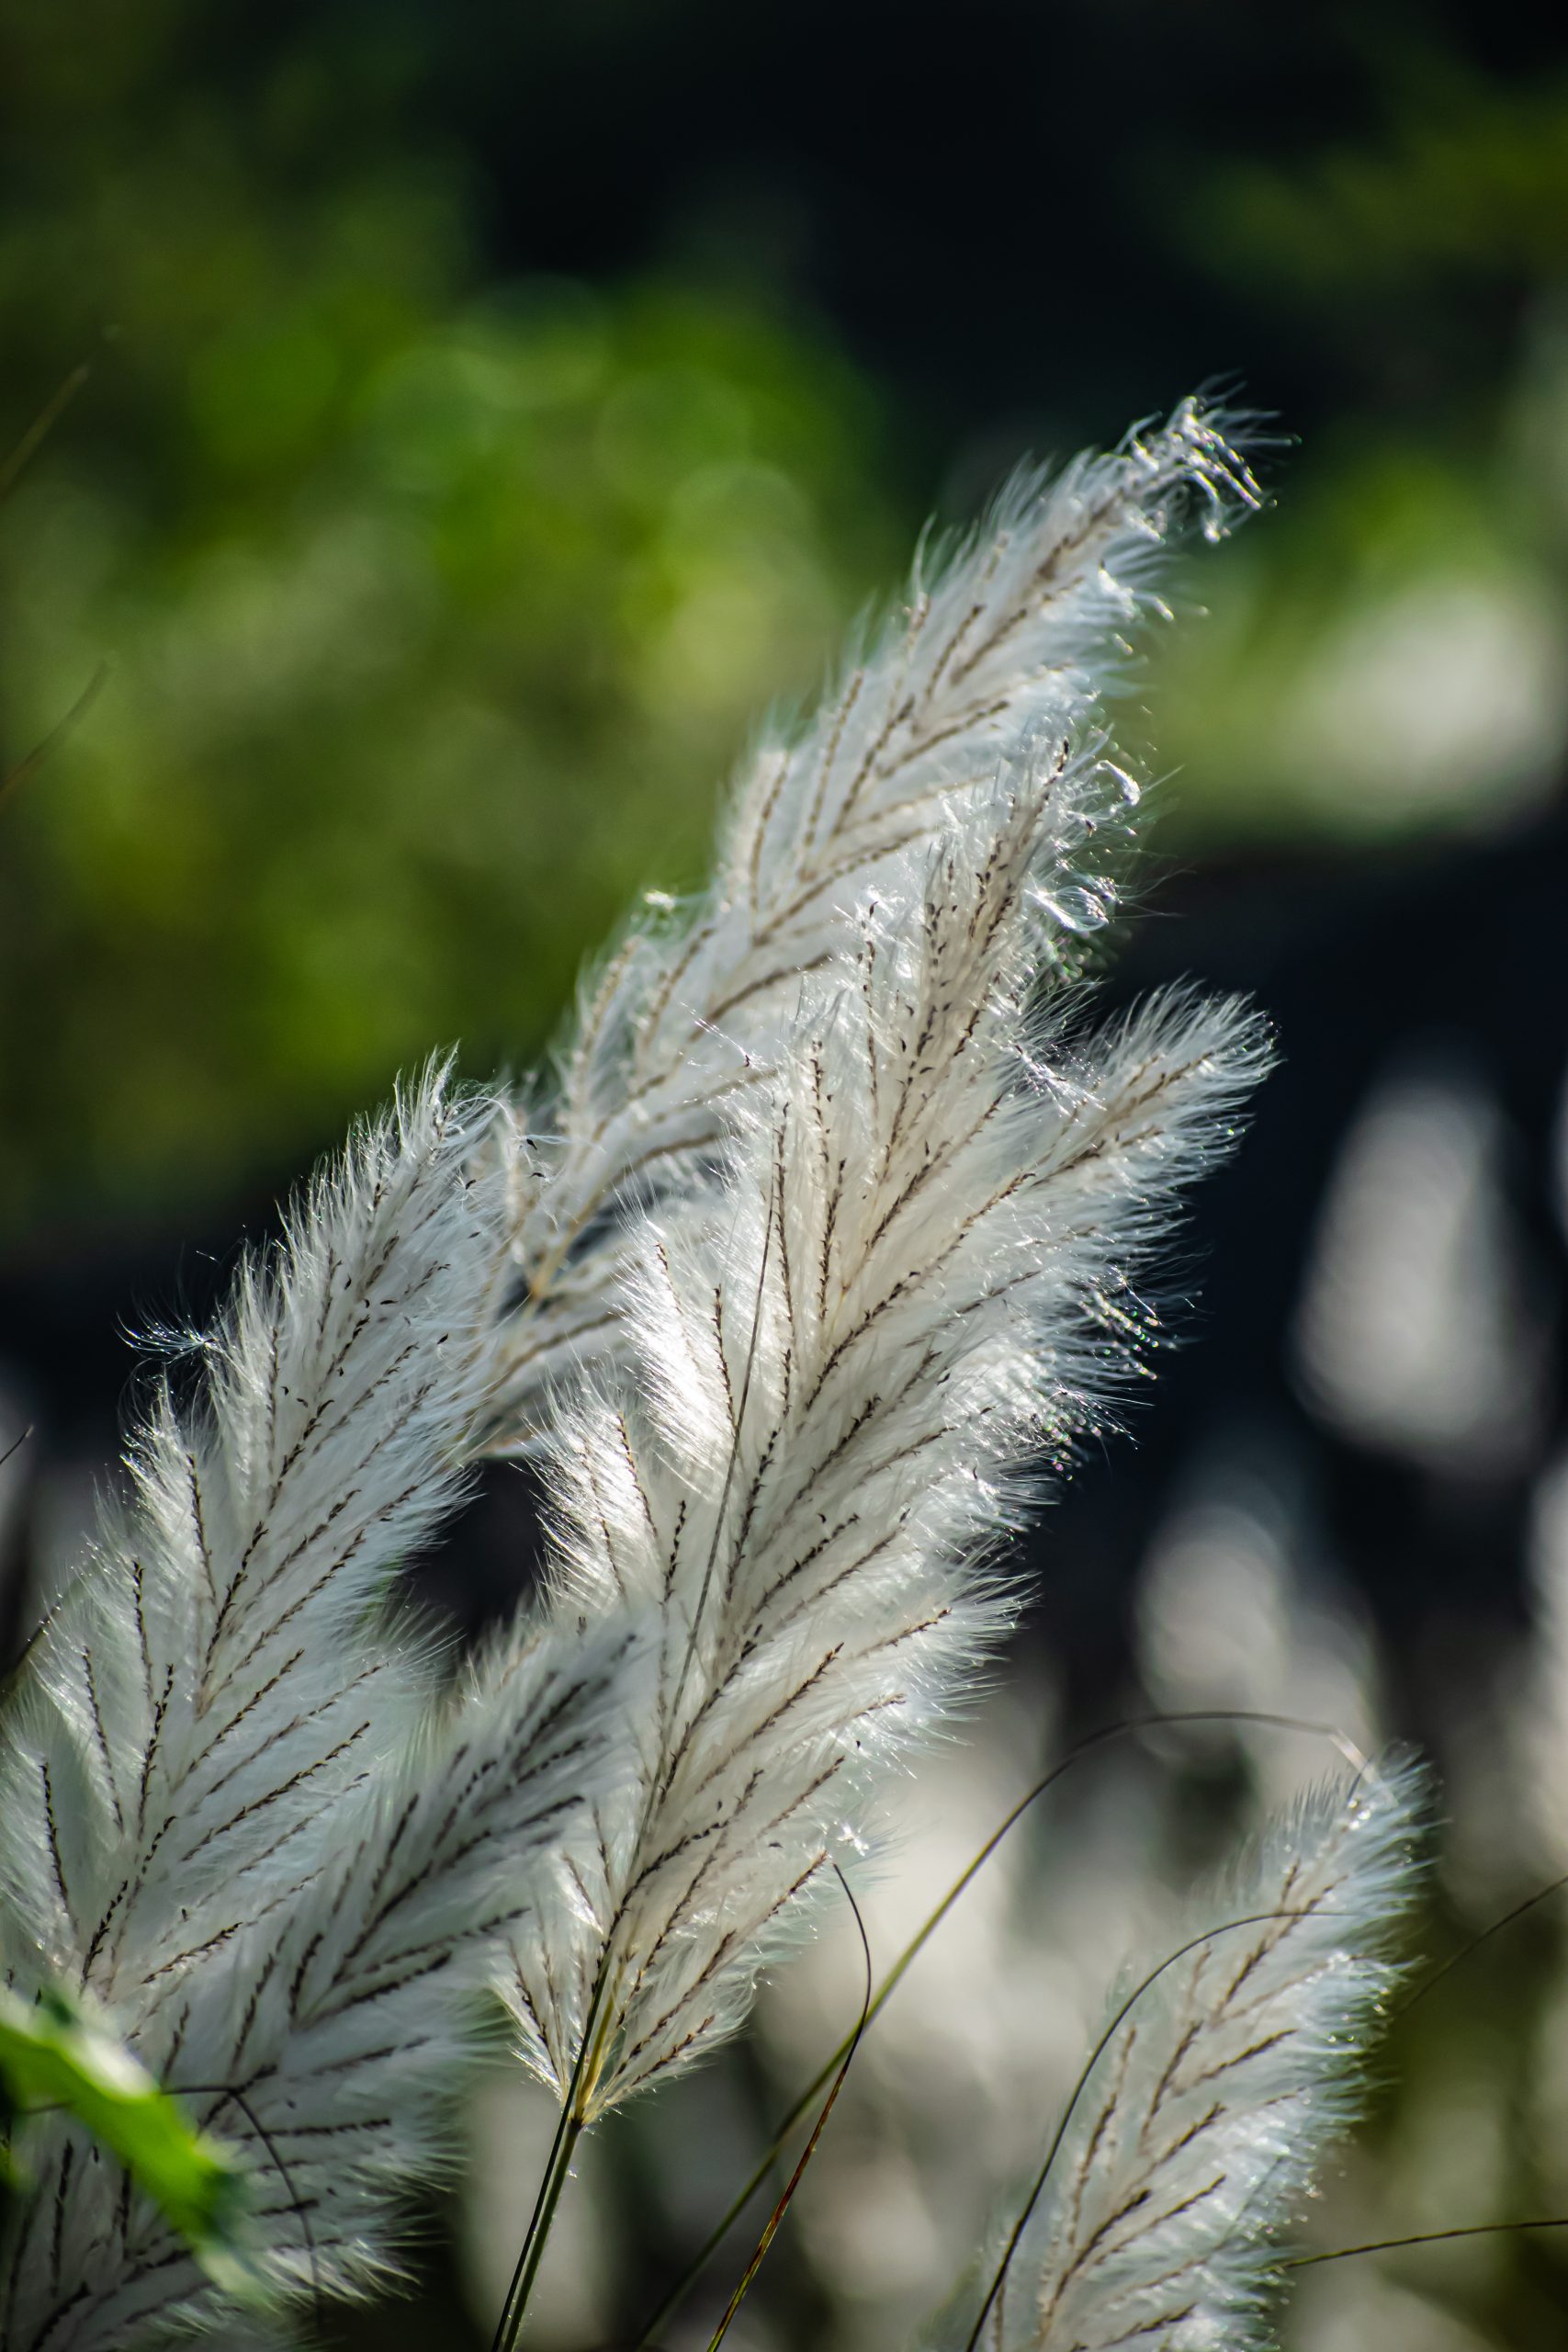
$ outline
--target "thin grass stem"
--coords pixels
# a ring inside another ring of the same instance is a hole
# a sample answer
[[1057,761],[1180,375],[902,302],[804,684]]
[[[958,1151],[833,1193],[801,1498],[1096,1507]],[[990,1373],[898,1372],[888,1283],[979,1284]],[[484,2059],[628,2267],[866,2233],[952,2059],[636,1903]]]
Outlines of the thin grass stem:
[[0,467],[0,503],[8,498],[23,473],[62,415],[91,377],[91,365],[84,360],[70,371]]
[[835,1863],[834,1870],[852,1910],[865,1964],[865,1988],[860,2014],[805,2149],[766,2222],[751,2256],[710,2341],[708,2352],[717,2352],[768,2252],[807,2166],[815,2154],[870,2018],[873,1991],[873,1961],[863,1919],[841,1870]]
[[1568,2215],[1472,2225],[1414,2233],[1292,2257],[1280,2266],[1286,2269],[1298,2269],[1362,2256],[1438,2243],[1531,2231],[1568,2228]]
[[317,2324],[324,2328],[327,2323],[326,2301],[316,2237],[310,2222],[307,2201],[302,2198],[271,2133],[255,2112],[246,2094],[235,2085],[211,2086],[220,2100],[231,2100],[240,2109],[266,2150],[269,2158],[279,2174],[304,2239],[310,2264],[312,2300]]
[[1262,1711],[1196,1710],[1132,1718],[1087,1735],[1012,1806],[902,1951],[873,1998],[862,2026],[836,2047],[783,2118],[762,2156],[636,2339],[631,2352],[643,2352],[678,2311],[736,2223],[771,2175],[792,2132],[839,2067],[859,2034],[874,2021],[920,1951],[1019,1819],[1074,1766],[1115,1739],[1145,1730],[1218,1723],[1247,1724],[1303,1733],[1330,1740],[1359,1773],[1369,1770],[1369,1760],[1343,1731],[1325,1724]]
[[96,701],[109,674],[108,664],[101,661],[71,707],[37,744],[0,776],[0,805],[4,804],[24,786],[79,723]]
[[1390,2023],[1396,2022],[1407,2015],[1454,1970],[1498,1934],[1568,1886],[1568,1875],[1563,1875],[1531,1894],[1473,1936],[1429,1973],[1403,2003],[1395,2006],[1390,2013]]
[[580,2118],[564,2105],[560,2112],[547,2161],[494,2339],[497,2352],[510,2352],[516,2344],[547,2245],[549,2233],[583,2125]]
[[1079,2100],[1099,2063],[1134,2007],[1170,1968],[1190,1953],[1223,1935],[1277,1920],[1332,1917],[1333,1913],[1286,1908],[1263,1912],[1231,1920],[1187,1939],[1142,1979],[1118,2008],[1082,2068],[1059,2120],[1049,2149],[1012,2228],[964,2350],[976,2352],[987,2319],[1001,2292],[1014,2256],[1059,2154]]

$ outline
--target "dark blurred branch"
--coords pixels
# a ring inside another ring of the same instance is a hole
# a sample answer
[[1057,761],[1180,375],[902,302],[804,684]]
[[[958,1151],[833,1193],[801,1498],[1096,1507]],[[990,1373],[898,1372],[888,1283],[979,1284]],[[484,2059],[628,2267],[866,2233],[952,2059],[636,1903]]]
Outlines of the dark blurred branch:
[[108,677],[108,663],[101,661],[80,695],[57,724],[28,752],[0,776],[0,808],[35,774],[89,710]]
[[87,381],[92,368],[85,361],[70,372],[0,468],[0,503],[9,497],[30,461],[69,404]]

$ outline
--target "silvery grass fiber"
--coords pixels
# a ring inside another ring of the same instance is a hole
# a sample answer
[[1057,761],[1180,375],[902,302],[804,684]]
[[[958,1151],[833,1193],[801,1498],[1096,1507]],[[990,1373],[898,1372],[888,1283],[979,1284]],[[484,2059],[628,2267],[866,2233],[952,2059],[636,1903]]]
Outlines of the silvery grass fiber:
[[638,1602],[657,1611],[664,1633],[634,1780],[570,1860],[581,1900],[519,1951],[516,2011],[535,2063],[564,2090],[603,1970],[594,2065],[578,2098],[586,2117],[704,2049],[743,2015],[761,1959],[804,1920],[845,1828],[867,1826],[870,1795],[902,1749],[950,1705],[1010,1613],[994,1545],[1017,1515],[1026,1467],[1091,1424],[1139,1327],[1131,1274],[1255,1073],[1263,1049],[1247,1018],[1231,1007],[1161,1001],[1077,1055],[1024,1017],[1039,930],[1026,884],[1050,776],[1004,780],[984,808],[980,865],[959,828],[937,845],[919,899],[868,906],[832,989],[787,1043],[785,1076],[734,1143],[717,1218],[649,1220],[626,1348],[639,1402],[589,1398],[558,1420],[560,1607],[592,1623]]
[[[14,1984],[65,1975],[106,2002],[141,2056],[254,2160],[255,2247],[283,2327],[319,2294],[367,2292],[396,2266],[401,2199],[443,2163],[454,2105],[488,2005],[575,2130],[705,2052],[744,2019],[761,1967],[808,1928],[839,1850],[875,1833],[878,1796],[910,1749],[962,1702],[1016,1605],[1002,1547],[1042,1479],[1114,1418],[1157,1324],[1144,1286],[1189,1182],[1226,1147],[1269,1048],[1244,1008],[1174,994],[1097,1026],[1083,975],[1136,831],[1139,793],[1106,741],[1101,700],[1121,680],[1163,548],[1193,513],[1214,533],[1258,498],[1220,422],[1192,404],[1111,455],[1016,483],[976,536],[917,566],[907,605],[855,654],[814,718],[764,742],[739,784],[712,887],[693,907],[645,910],[591,989],[553,1095],[466,1098],[434,1070],[309,1191],[275,1253],[243,1269],[226,1314],[170,1371],[130,1443],[128,1490],[11,1683],[0,1768],[0,1932]],[[6,2344],[48,2352],[235,2325],[165,2226],[69,2125],[41,2132],[36,2192],[12,2217],[0,2279]],[[491,1450],[534,1454],[552,1497],[543,1599],[457,1675],[398,1616],[396,1575],[462,1498],[466,1464]],[[1257,1979],[1280,2021],[1304,2004],[1273,2070],[1236,2064],[1226,2098],[1314,2102],[1331,2070],[1308,2000],[1337,1953],[1351,1973],[1399,1893],[1384,1847],[1351,1838],[1336,1865],[1351,1892]],[[1324,1825],[1308,1815],[1280,1832],[1279,1868],[1316,1869]],[[1214,2258],[1213,2302],[1250,2310],[1256,2270]],[[1250,2205],[1213,2204],[1237,2243],[1274,2210],[1261,2182]],[[1189,1987],[1190,2020],[1223,1988],[1218,1970]],[[1348,2007],[1334,2063],[1368,2020]]]
[[1103,737],[1103,701],[1122,681],[1140,627],[1162,607],[1156,587],[1169,544],[1195,510],[1212,537],[1258,503],[1258,492],[1221,417],[1188,401],[1161,429],[1133,434],[1117,452],[1017,475],[983,525],[956,544],[920,552],[902,601],[853,648],[819,708],[801,726],[768,729],[736,781],[711,883],[689,907],[650,899],[588,989],[554,1089],[516,1107],[513,1215],[517,1300],[503,1328],[494,1444],[527,1445],[555,1374],[616,1348],[627,1327],[616,1294],[637,1206],[657,1202],[680,1214],[738,1104],[773,1083],[810,983],[855,951],[859,911],[869,893],[919,904],[931,853],[952,829],[977,865],[1001,817],[992,790],[998,765],[1030,744],[1064,750],[1037,812],[1028,877],[1042,916],[1037,952],[1054,968],[1071,969],[1076,944],[1107,921],[1139,790]]
[[864,1828],[877,1781],[953,1702],[1010,1613],[994,1548],[1015,1517],[1028,1467],[1066,1453],[1126,1381],[1150,1318],[1133,1283],[1173,1217],[1180,1188],[1221,1149],[1268,1053],[1240,1008],[1168,1000],[1097,1035],[1069,990],[1084,937],[1106,920],[1139,794],[1106,747],[1094,691],[1121,667],[1154,554],[1196,495],[1212,521],[1258,495],[1216,425],[1190,405],[1150,441],[1008,492],[987,527],[911,583],[909,600],[792,741],[765,747],[739,784],[711,892],[682,918],[633,931],[613,957],[565,1061],[549,1154],[516,1153],[514,1249],[526,1271],[535,1233],[554,1237],[503,1329],[497,1385],[511,1409],[575,1331],[596,1374],[542,1422],[558,1508],[558,1607],[585,1623],[640,1602],[665,1629],[635,1777],[568,1861],[578,1901],[518,1941],[513,2000],[522,2051],[583,2120],[706,2049],[744,2017],[760,1965],[807,1922],[838,1838]]
[[[1359,2059],[1396,1976],[1395,1932],[1415,1892],[1412,1849],[1422,1788],[1409,1770],[1320,1789],[1279,1818],[1191,1918],[1187,1934],[1118,1990],[1100,2045],[1061,2129],[1036,2193],[1001,2245],[1006,2266],[976,2332],[985,2352],[1107,2352],[1153,2346],[1164,2352],[1248,2352],[1273,2340],[1270,2318],[1282,2289],[1283,2237],[1327,2149],[1354,2114]],[[964,2343],[962,2326],[950,2322],[945,2340]]]
[[[392,1572],[459,1493],[495,1272],[498,1192],[468,1173],[487,1112],[455,1101],[434,1074],[307,1194],[275,1260],[243,1270],[227,1315],[198,1350],[188,1399],[164,1382],[130,1453],[130,1490],[27,1654],[9,1694],[0,1773],[5,1956],[10,1981],[30,1991],[51,1972],[99,1996],[146,2063],[255,2162],[255,2219],[268,2271],[282,2289],[367,2286],[383,2267],[390,2198],[440,2160],[441,2120],[471,2030],[460,1995],[483,1985],[497,1939],[538,1895],[558,1837],[611,1765],[611,1705],[625,1699],[626,1629],[584,1643],[521,1624],[450,1691],[437,1693],[428,1656],[390,1623],[366,1638]],[[59,2122],[30,2148],[36,2190],[12,2212],[0,2301],[7,2346],[87,2346],[134,2341],[139,2322],[211,2317],[206,2283],[168,2228],[75,2129]]]

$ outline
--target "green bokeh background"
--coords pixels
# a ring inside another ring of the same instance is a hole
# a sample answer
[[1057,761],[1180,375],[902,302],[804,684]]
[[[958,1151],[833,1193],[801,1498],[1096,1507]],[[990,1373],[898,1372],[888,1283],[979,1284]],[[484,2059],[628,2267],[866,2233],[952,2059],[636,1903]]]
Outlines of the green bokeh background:
[[[89,374],[0,513],[0,729],[14,763],[96,689],[6,809],[0,872],[0,1250],[94,1226],[172,1226],[278,1182],[431,1045],[457,1040],[476,1073],[539,1057],[582,956],[636,889],[697,876],[716,786],[763,704],[810,689],[846,616],[896,577],[922,515],[967,512],[1022,448],[1105,438],[1187,390],[1200,344],[1303,428],[1303,451],[1272,464],[1280,511],[1180,583],[1212,611],[1160,645],[1130,732],[1179,777],[1166,838],[1182,858],[1491,826],[1550,791],[1568,716],[1568,78],[1476,62],[1473,27],[1322,18],[1334,103],[1290,108],[1291,53],[1261,44],[1258,120],[1192,111],[1235,9],[1177,9],[1162,88],[1130,95],[1114,156],[1121,207],[1090,180],[1068,210],[1043,186],[1034,279],[964,354],[940,315],[891,336],[831,282],[836,194],[773,140],[767,201],[696,175],[649,194],[616,156],[638,77],[678,51],[695,117],[743,152],[783,17],[737,59],[701,5],[544,13],[528,26],[490,9],[235,9],[3,0],[0,411],[12,444],[82,362]],[[1069,73],[1110,68],[1120,38],[1158,38],[1157,11],[1060,12]],[[816,207],[816,270],[779,229],[795,170]],[[549,176],[508,205],[504,159],[542,146]],[[1041,320],[1068,243],[1076,272],[1061,320]],[[908,168],[942,175],[941,144],[914,139]],[[838,20],[875,68],[876,25]],[[1164,308],[1128,272],[1134,241]],[[1111,336],[1081,300],[1099,282]]]
[[361,124],[358,153],[314,150],[309,32],[240,101],[188,82],[191,15],[80,11],[52,32],[27,7],[12,10],[15,191],[0,243],[0,307],[14,363],[0,395],[18,434],[49,379],[86,356],[91,372],[4,512],[5,736],[15,759],[99,683],[91,703],[8,811],[0,879],[0,988],[15,1016],[5,1066],[0,1215],[11,1235],[38,1218],[180,1213],[288,1167],[434,1045],[462,1039],[471,1068],[537,1053],[584,951],[637,886],[697,875],[712,786],[759,701],[809,680],[849,599],[898,548],[874,461],[877,397],[822,334],[653,272],[601,289],[560,277],[488,277],[455,173],[399,143],[394,122]]

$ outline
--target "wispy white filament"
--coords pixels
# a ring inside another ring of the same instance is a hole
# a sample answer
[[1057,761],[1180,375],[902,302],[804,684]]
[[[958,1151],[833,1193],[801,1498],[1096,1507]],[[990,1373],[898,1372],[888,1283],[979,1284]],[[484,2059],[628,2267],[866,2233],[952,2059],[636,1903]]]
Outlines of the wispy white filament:
[[998,765],[1031,743],[1061,747],[1030,856],[1049,944],[1060,954],[1107,920],[1134,785],[1105,752],[1095,715],[1131,652],[1126,633],[1155,601],[1150,583],[1166,542],[1196,499],[1213,536],[1258,492],[1215,416],[1189,401],[1162,429],[1132,436],[1112,455],[1080,458],[1055,479],[1041,469],[1020,474],[978,532],[915,569],[903,605],[847,667],[814,718],[796,733],[766,738],[739,781],[713,883],[692,908],[650,916],[625,937],[586,998],[556,1097],[520,1117],[513,1167],[517,1303],[502,1335],[496,1444],[526,1442],[537,1426],[547,1383],[618,1343],[615,1287],[637,1245],[624,1231],[628,1210],[651,1199],[671,1209],[720,1145],[735,1104],[772,1080],[807,981],[855,945],[856,909],[867,892],[918,900],[933,845],[954,821],[979,863]]
[[1111,2010],[1131,2002],[1089,2075],[981,2334],[989,2352],[1247,2352],[1267,2341],[1266,2307],[1279,2278],[1278,2232],[1291,2219],[1325,2150],[1354,2108],[1357,2064],[1392,1982],[1391,1941],[1416,1884],[1411,1851],[1419,1784],[1399,1773],[1321,1791],[1271,1827],[1250,1867],[1237,1871],[1207,1906],[1201,1939],[1138,1992],[1135,1977]]
[[197,1396],[183,1406],[166,1377],[130,1449],[130,1506],[111,1511],[96,1548],[28,1659],[27,1713],[0,1758],[0,1855],[49,1939],[81,1946],[81,1964],[105,2000],[115,2000],[120,1959],[216,1891],[224,1905],[264,1900],[292,1874],[294,1841],[412,1724],[428,1683],[420,1654],[389,1626],[372,1646],[358,1639],[397,1568],[462,1491],[464,1446],[481,1391],[479,1336],[492,1298],[499,1193],[466,1181],[483,1114],[452,1102],[435,1076],[306,1194],[276,1259],[243,1266],[227,1316],[194,1353]]
[[1064,1452],[1124,1371],[1145,1322],[1130,1273],[1168,1223],[1177,1189],[1202,1165],[1262,1064],[1258,1032],[1234,1007],[1166,1001],[1075,1052],[1059,1035],[1030,1040],[1023,1007],[1045,933],[1029,883],[1055,767],[1006,778],[948,826],[913,903],[867,902],[829,989],[789,1039],[780,1079],[738,1130],[716,1209],[700,1221],[647,1219],[626,1329],[641,1407],[610,1400],[564,1410],[555,1429],[562,1614],[595,1621],[638,1601],[660,1611],[663,1648],[656,1694],[633,1726],[642,1768],[573,1860],[579,1905],[519,1946],[515,2006],[528,2055],[564,2091],[604,1973],[582,2109],[591,2115],[703,2049],[743,2014],[761,1961],[792,1925],[890,1757],[951,1702],[967,1667],[1009,1613],[989,1557],[1031,1457]]
[[[0,1767],[1,1947],[9,1979],[26,1993],[51,1971],[103,1999],[145,2064],[256,2159],[261,2252],[288,2282],[350,2283],[383,2260],[389,2196],[431,2165],[437,2101],[448,2093],[468,2029],[457,1996],[489,1965],[497,1939],[549,1890],[541,1864],[602,1769],[621,1632],[585,1645],[519,1632],[462,1695],[434,1708],[418,1650],[389,1631],[364,1639],[393,1569],[459,1492],[498,1258],[500,1181],[468,1174],[484,1114],[453,1102],[435,1075],[311,1190],[275,1261],[244,1268],[186,1403],[165,1382],[132,1453],[133,1494],[28,1650],[10,1696]],[[156,2211],[130,2193],[91,2141],[58,2121],[35,2154],[39,2190],[13,2212],[0,2266],[0,2335],[17,2352],[120,2344],[136,2324],[203,2305],[204,2282]]]

